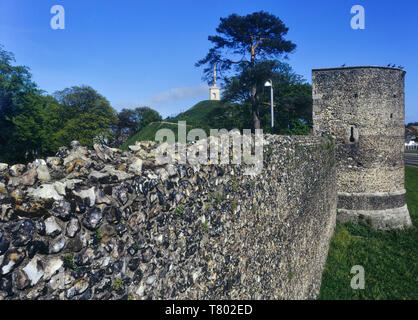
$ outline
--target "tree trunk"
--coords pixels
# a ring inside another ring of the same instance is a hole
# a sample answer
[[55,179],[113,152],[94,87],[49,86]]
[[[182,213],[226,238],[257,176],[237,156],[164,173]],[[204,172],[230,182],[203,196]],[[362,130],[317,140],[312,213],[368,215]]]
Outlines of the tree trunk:
[[258,102],[256,98],[256,85],[253,85],[251,93],[252,107],[253,126],[254,133],[255,133],[255,129],[260,129],[259,109]]
[[[253,130],[255,134],[255,129],[260,129],[259,108],[257,99],[256,94],[257,96],[257,89],[256,84],[253,84],[252,88],[251,89],[252,112],[253,122]],[[252,67],[254,67],[255,61],[255,48],[252,40],[251,55],[251,63]]]

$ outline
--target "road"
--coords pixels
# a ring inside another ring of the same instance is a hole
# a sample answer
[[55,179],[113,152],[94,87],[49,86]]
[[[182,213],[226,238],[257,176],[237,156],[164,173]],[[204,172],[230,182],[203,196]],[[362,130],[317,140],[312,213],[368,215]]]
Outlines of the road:
[[418,167],[418,153],[405,153],[405,165],[409,165],[413,166]]

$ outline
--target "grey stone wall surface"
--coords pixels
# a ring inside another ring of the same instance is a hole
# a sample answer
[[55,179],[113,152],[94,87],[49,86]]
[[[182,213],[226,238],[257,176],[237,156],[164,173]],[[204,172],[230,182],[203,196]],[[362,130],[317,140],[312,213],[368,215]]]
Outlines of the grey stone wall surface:
[[[312,70],[313,98],[313,111],[314,135],[320,135],[324,132],[333,136],[336,141],[337,180],[339,196],[338,208],[346,216],[365,215],[372,220],[375,227],[382,229],[386,229],[409,226],[411,223],[406,205],[406,192],[404,186],[404,84],[405,70],[394,68],[367,66],[363,67],[351,67],[316,69]],[[398,219],[395,218],[393,208],[398,215]],[[385,219],[385,213],[392,218]]]
[[0,203],[1,207],[0,238],[0,299],[258,299],[314,299],[319,292],[322,271],[326,260],[329,241],[335,225],[337,197],[333,141],[325,137],[291,137],[266,135],[265,139],[263,169],[261,174],[254,176],[243,175],[246,165],[188,165],[172,164],[157,166],[154,160],[156,147],[152,141],[136,144],[133,153],[96,145],[91,151],[74,142],[71,150],[62,147],[56,156],[24,165],[0,165]]

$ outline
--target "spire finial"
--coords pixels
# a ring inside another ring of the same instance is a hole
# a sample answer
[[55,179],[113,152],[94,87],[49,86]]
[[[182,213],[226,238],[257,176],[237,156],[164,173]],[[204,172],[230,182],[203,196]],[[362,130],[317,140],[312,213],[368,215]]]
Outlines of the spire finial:
[[220,87],[219,89],[216,85],[216,63],[214,63],[213,72],[213,84],[209,89],[209,100],[213,100],[218,101],[220,100]]

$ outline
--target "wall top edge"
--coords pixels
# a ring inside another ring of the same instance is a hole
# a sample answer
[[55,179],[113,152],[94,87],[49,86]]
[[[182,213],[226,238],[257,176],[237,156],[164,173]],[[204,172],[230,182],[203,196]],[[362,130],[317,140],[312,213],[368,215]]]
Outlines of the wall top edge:
[[400,68],[394,67],[374,66],[348,66],[344,67],[339,67],[319,68],[314,68],[313,67],[312,72],[317,71],[323,71],[340,70],[359,69],[384,69],[401,71],[405,73],[406,73],[406,71]]

